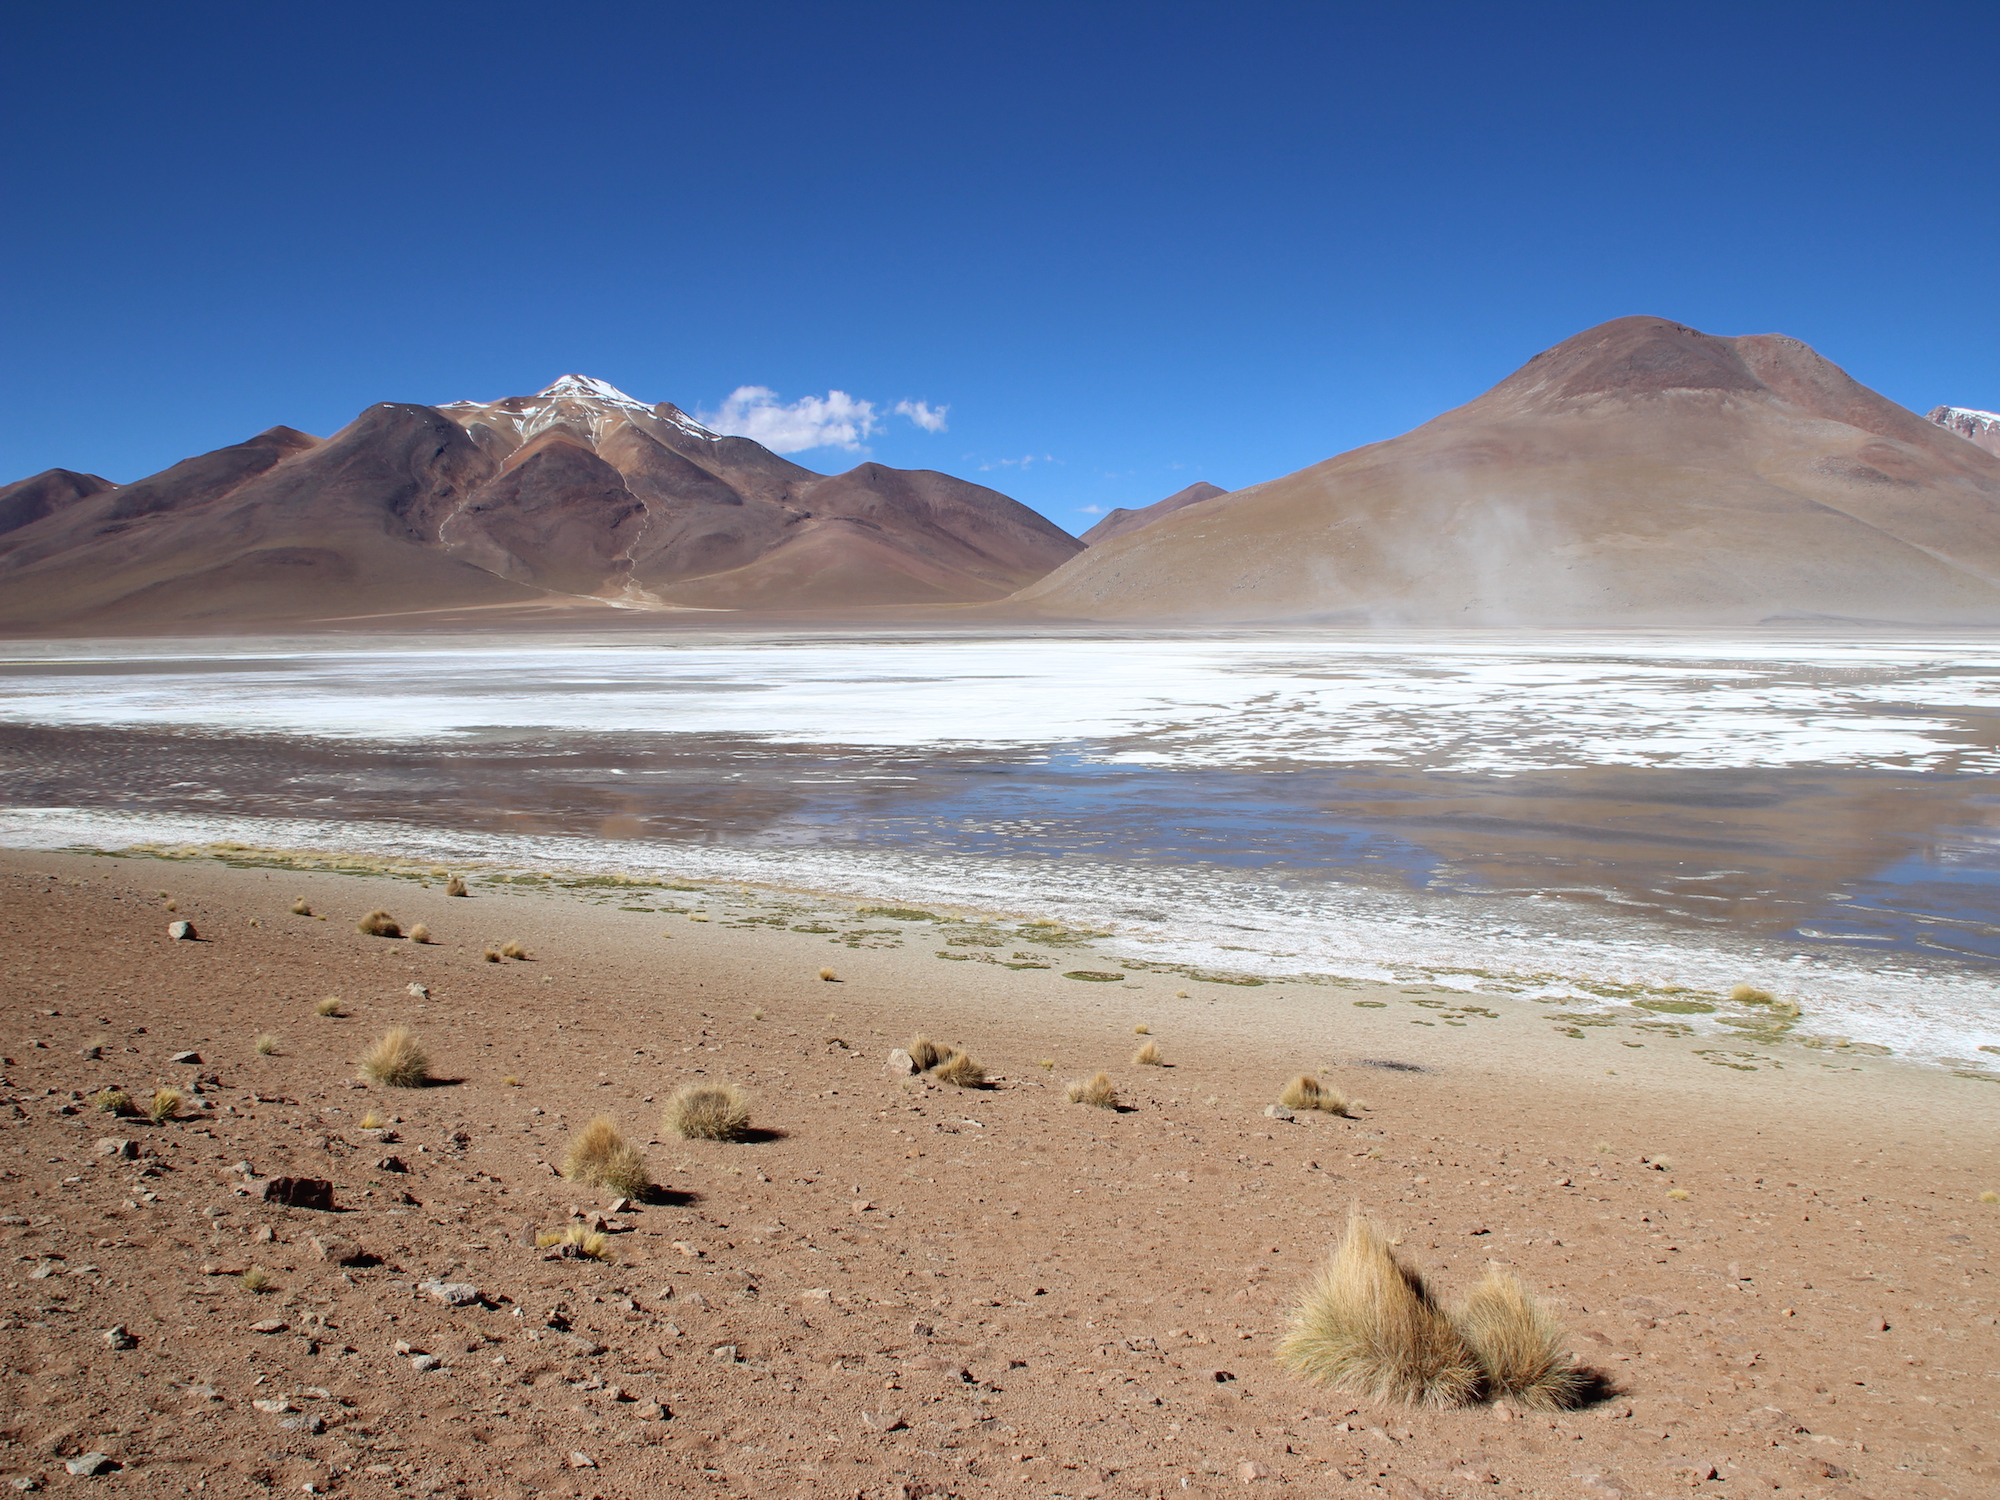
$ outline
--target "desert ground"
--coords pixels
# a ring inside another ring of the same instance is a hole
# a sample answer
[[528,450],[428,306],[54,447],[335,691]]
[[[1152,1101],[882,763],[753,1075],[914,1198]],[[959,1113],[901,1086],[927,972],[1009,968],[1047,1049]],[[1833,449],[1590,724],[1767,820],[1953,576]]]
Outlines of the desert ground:
[[[979,912],[897,910],[767,889],[630,886],[470,872],[466,900],[426,870],[306,869],[243,850],[228,858],[0,852],[5,951],[0,1233],[10,1254],[0,1315],[0,1475],[24,1491],[233,1495],[1200,1496],[1283,1489],[1412,1500],[1497,1496],[1983,1496],[2000,1492],[2000,1299],[1991,1262],[2000,1216],[2000,1093],[1989,1081],[1838,1049],[1720,1039],[1642,1012],[1600,1025],[1498,993],[1271,982],[1121,964],[1090,935]],[[1401,1237],[1400,1251],[1449,1300],[1496,1260],[1514,1269],[1561,1321],[1598,1384],[1586,1406],[1551,1416],[1488,1403],[1444,1412],[1381,1406],[1301,1383],[1272,1357],[1293,1300],[1356,1206]],[[645,1149],[658,1191],[632,1206],[557,1175],[570,1135],[603,1114]],[[706,1079],[749,1089],[756,1134],[736,1143],[679,1140],[660,1121],[675,1088]],[[916,1031],[978,1056],[993,1083],[966,1091],[884,1068]],[[429,1050],[436,1083],[398,1090],[362,1080],[356,1059],[398,1024]],[[1352,1117],[1266,1114],[1288,1078],[1317,1073],[1366,1105]],[[606,1227],[610,1259],[563,1259],[534,1241],[579,1219]],[[161,1085],[186,1096],[162,1123],[94,1107],[112,1085],[143,1105]],[[1119,1112],[1068,1103],[1064,1084],[1105,1068],[1119,1087]],[[274,1177],[330,1181],[331,1209],[264,1201]],[[427,944],[363,935],[355,921],[377,907],[432,933]],[[488,963],[485,949],[510,941],[531,956]],[[1130,1063],[1149,1036],[1168,1066]]]

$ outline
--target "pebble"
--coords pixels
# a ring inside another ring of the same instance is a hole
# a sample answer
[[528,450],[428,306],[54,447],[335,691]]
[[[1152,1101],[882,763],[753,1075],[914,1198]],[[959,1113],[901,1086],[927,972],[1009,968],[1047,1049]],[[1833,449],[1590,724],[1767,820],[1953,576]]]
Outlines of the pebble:
[[120,1138],[100,1138],[95,1143],[95,1154],[102,1157],[109,1157],[125,1160],[137,1159],[138,1149],[136,1141]]
[[273,1399],[253,1399],[252,1404],[255,1409],[270,1414],[279,1414],[292,1412],[298,1409],[287,1399],[281,1398]]
[[180,1051],[169,1055],[166,1060],[169,1064],[182,1065],[199,1065],[202,1061],[200,1054],[194,1051]]
[[249,1326],[249,1331],[264,1335],[274,1335],[287,1331],[288,1325],[283,1319],[271,1318],[258,1321]]
[[594,1460],[581,1451],[572,1451],[568,1457],[569,1467],[576,1469],[593,1469],[597,1467]]
[[353,1265],[361,1263],[367,1258],[366,1253],[358,1243],[341,1236],[312,1236],[309,1241],[320,1260],[339,1265]]
[[1270,1477],[1270,1470],[1266,1465],[1255,1461],[1243,1461],[1238,1468],[1238,1476],[1241,1481],[1248,1482]]
[[1288,1121],[1295,1120],[1296,1116],[1294,1111],[1280,1104],[1271,1104],[1266,1107],[1263,1113],[1266,1117],[1278,1120]]
[[640,1420],[651,1421],[661,1420],[667,1416],[666,1408],[656,1401],[645,1401],[634,1407],[633,1415]]
[[425,1373],[441,1367],[443,1361],[432,1354],[418,1354],[412,1356],[409,1361],[412,1369],[419,1373]]
[[68,1461],[65,1466],[69,1474],[76,1476],[95,1476],[107,1472],[114,1466],[112,1460],[106,1454],[99,1452],[90,1452]]
[[419,1284],[419,1289],[428,1293],[434,1301],[444,1305],[456,1307],[476,1304],[481,1301],[481,1293],[475,1285],[469,1283],[428,1281]]
[[[197,936],[193,924],[185,920],[177,920],[168,925],[168,935],[175,940],[194,940]],[[78,1472],[72,1468],[72,1472]]]
[[138,1341],[128,1330],[125,1325],[116,1325],[102,1333],[102,1337],[107,1348],[114,1351],[123,1351],[136,1348]]

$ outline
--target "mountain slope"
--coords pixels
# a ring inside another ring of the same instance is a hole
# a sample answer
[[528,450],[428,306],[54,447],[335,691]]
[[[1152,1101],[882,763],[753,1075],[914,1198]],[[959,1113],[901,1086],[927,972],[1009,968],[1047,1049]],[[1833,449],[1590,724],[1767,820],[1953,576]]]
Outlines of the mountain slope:
[[1224,495],[1230,492],[1205,481],[1199,481],[1168,497],[1145,507],[1136,509],[1118,508],[1112,510],[1078,538],[1087,546],[1093,546],[1138,529],[1187,506]]
[[80,500],[113,488],[112,484],[96,475],[55,468],[0,488],[0,536],[40,520]]
[[1780,336],[1714,337],[1660,318],[1630,317],[1590,329],[1539,355],[1483,396],[1407,434],[1191,508],[1094,547],[1010,600],[1010,608],[1064,618],[1181,621],[1322,620],[1361,624],[1471,625],[1740,624],[1804,615],[1918,622],[2000,622],[2000,460],[1860,385],[1798,341]]
[[1946,406],[1938,406],[1926,415],[1928,420],[1971,441],[1986,451],[2000,457],[2000,414],[1981,410]]

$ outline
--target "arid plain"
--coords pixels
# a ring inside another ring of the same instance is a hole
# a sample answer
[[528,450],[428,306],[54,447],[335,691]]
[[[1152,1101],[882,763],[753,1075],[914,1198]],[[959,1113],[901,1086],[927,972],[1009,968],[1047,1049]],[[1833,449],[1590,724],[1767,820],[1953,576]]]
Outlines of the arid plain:
[[[1118,962],[1082,933],[981,912],[869,909],[776,890],[470,876],[464,901],[428,871],[304,870],[239,850],[232,858],[0,854],[6,925],[5,1130],[4,1475],[18,1486],[184,1494],[1172,1496],[1287,1489],[1388,1496],[1982,1496],[2000,1481],[1993,1242],[2000,1219],[2000,1090],[1946,1071],[1781,1043],[1753,1048],[1614,1005],[1594,1025],[1524,1000],[1419,987],[1265,983]],[[1272,1359],[1289,1306],[1356,1206],[1402,1236],[1400,1250],[1449,1299],[1501,1261],[1546,1302],[1599,1382],[1588,1405],[1553,1417],[1487,1404],[1436,1413],[1370,1404],[1300,1383]],[[569,1136],[602,1114],[644,1147],[659,1193],[625,1209],[556,1175]],[[699,1079],[748,1088],[757,1134],[739,1143],[680,1141],[659,1124],[669,1094]],[[887,1054],[919,1030],[977,1055],[993,1085],[965,1091],[885,1071]],[[355,1060],[393,1025],[418,1034],[440,1082],[419,1090],[366,1084]],[[1265,1113],[1289,1077],[1318,1073],[1367,1105],[1352,1118]],[[604,1217],[611,1259],[552,1259],[535,1237]],[[187,1096],[162,1124],[92,1108],[110,1085],[143,1102],[161,1085]],[[279,1176],[330,1181],[331,1210],[266,1203],[259,1184]],[[1067,1103],[1063,1084],[1106,1068],[1120,1088],[1119,1112]],[[363,936],[354,922],[375,907],[430,929],[430,944]],[[484,950],[511,940],[532,957],[491,963]],[[1149,1036],[1169,1066],[1129,1063]]]

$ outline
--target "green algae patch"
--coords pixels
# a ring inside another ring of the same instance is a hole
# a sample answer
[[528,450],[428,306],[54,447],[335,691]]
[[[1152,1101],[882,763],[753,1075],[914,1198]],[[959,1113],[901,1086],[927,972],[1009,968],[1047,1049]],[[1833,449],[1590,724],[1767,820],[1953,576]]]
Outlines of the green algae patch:
[[1635,1007],[1657,1013],[1678,1014],[1713,1014],[1717,1006],[1706,1002],[1698,1001],[1647,998],[1638,998],[1631,1002]]
[[926,910],[914,908],[883,906],[873,906],[858,909],[857,916],[899,921],[939,921],[937,914]]
[[1063,977],[1075,980],[1090,982],[1122,982],[1126,977],[1125,972],[1087,971],[1066,971]]
[[1387,1008],[1387,1002],[1362,1000],[1353,1002],[1354,1007],[1361,1008]]

